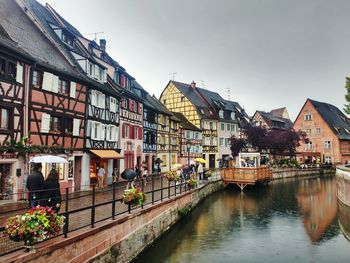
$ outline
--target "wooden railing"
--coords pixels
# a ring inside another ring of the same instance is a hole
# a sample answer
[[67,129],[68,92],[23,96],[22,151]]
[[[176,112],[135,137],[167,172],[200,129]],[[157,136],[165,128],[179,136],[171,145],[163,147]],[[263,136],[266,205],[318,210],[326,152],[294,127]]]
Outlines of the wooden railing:
[[268,181],[272,179],[272,173],[269,167],[260,167],[256,168],[252,167],[247,168],[225,168],[221,170],[221,174],[224,181],[225,182],[240,182],[253,183],[261,181]]

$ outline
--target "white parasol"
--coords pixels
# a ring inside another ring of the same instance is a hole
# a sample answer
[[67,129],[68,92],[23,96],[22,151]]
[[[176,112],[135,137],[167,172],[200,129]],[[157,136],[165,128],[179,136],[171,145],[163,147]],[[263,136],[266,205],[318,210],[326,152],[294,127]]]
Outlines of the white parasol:
[[63,158],[58,156],[48,155],[45,155],[41,156],[37,156],[31,159],[30,162],[31,163],[62,163],[67,164],[68,162],[67,160]]

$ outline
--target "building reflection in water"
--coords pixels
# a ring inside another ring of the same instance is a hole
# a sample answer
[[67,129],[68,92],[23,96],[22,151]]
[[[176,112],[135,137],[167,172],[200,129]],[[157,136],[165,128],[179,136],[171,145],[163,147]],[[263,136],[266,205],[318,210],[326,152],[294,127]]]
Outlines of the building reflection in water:
[[297,199],[305,229],[313,244],[321,241],[325,235],[326,231],[330,227],[337,216],[337,209],[336,186],[333,180],[325,180],[316,179],[312,180],[305,180],[301,182],[297,195]]

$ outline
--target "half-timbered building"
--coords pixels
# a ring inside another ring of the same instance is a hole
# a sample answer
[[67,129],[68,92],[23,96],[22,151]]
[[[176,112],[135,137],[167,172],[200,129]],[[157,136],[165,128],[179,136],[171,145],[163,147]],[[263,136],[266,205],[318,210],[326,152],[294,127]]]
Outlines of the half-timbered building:
[[[38,16],[37,1],[22,2],[1,0],[0,17],[5,17],[9,13],[13,14],[10,20],[2,18],[1,23],[6,31],[15,42],[35,59],[35,64],[28,69],[28,79],[27,84],[28,92],[26,98],[27,120],[28,126],[25,134],[29,134],[32,145],[36,145],[59,154],[69,160],[69,165],[59,164],[45,164],[42,171],[46,177],[50,169],[55,168],[59,173],[62,187],[80,185],[82,165],[81,161],[84,145],[85,115],[85,106],[87,90],[84,78],[74,67],[50,36],[48,30],[40,22],[42,17]],[[14,23],[18,26],[13,27]]]
[[196,83],[187,84],[175,81],[170,81],[165,88],[160,96],[160,100],[170,111],[182,113],[190,122],[203,131],[203,157],[206,161],[206,166],[212,168],[219,166],[216,161],[218,158],[218,135],[217,130],[218,118],[215,111],[205,98],[201,92],[203,89],[196,87]]
[[109,68],[113,68],[110,64],[106,63],[99,54],[100,48],[95,42],[86,39],[70,24],[65,20],[48,4],[45,7],[33,0],[28,0],[28,7],[49,37],[51,41],[84,78],[87,85],[87,89],[85,93],[85,128],[83,145],[82,164],[83,168],[82,170],[83,176],[80,184],[86,186],[97,182],[97,173],[99,168],[103,166],[106,172],[104,183],[112,183],[112,174],[118,170],[119,163],[117,161],[121,156],[119,153],[120,149],[119,138],[119,101],[120,97],[111,79],[108,79],[107,74]]
[[202,130],[197,127],[187,120],[185,116],[181,113],[177,112],[172,112],[177,119],[180,120],[179,125],[179,144],[180,152],[178,162],[185,165],[196,158],[201,158],[203,154],[202,137]]
[[25,122],[27,121],[25,117],[25,96],[27,93],[26,87],[28,80],[28,70],[35,60],[15,43],[6,32],[0,22],[0,146],[5,148],[0,148],[0,200],[9,199],[17,199],[17,196],[13,196],[13,193],[19,193],[22,189],[22,179],[24,164],[22,159],[18,159],[16,153],[8,153],[8,149],[21,142],[21,138],[25,136]]
[[159,106],[155,98],[149,95],[149,93],[145,90],[143,88],[140,84],[133,80],[132,85],[132,89],[134,93],[143,99],[143,151],[142,168],[150,173],[151,173],[154,166],[154,163],[156,159],[157,149],[157,125],[158,115],[162,110]]

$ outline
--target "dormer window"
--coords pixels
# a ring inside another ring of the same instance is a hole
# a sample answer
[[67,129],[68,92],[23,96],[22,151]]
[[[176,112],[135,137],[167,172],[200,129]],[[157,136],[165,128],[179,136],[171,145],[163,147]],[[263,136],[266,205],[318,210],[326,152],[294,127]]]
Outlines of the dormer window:
[[235,113],[233,112],[231,112],[231,119],[234,120],[235,120]]
[[71,46],[73,46],[73,38],[62,32],[62,36],[61,38],[63,42]]
[[224,114],[223,110],[220,110],[219,112],[219,116],[220,118],[224,118]]

